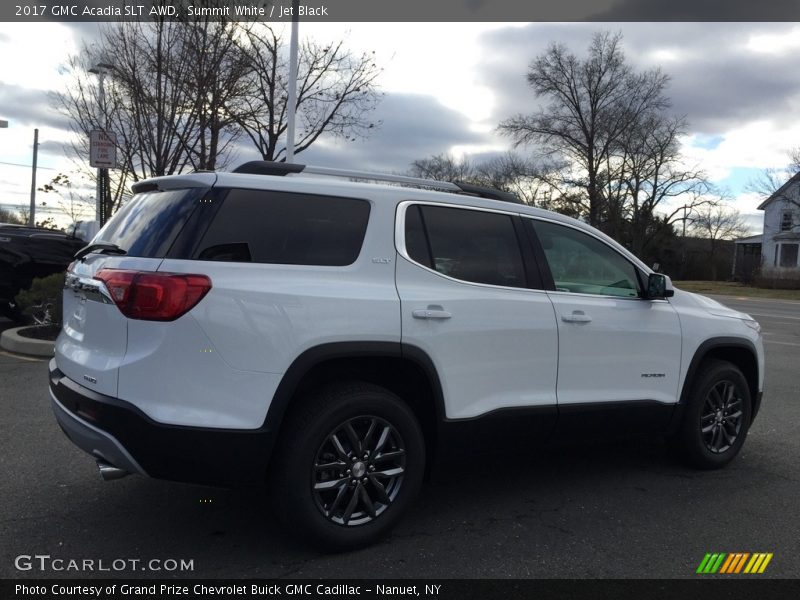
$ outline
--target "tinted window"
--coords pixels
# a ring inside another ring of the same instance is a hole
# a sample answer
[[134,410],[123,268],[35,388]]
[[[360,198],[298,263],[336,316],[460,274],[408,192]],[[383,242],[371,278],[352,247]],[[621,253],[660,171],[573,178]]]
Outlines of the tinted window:
[[420,209],[419,205],[413,205],[408,207],[406,214],[405,233],[405,239],[406,249],[410,257],[417,262],[431,268],[433,267],[430,251],[422,220]]
[[342,266],[352,264],[358,256],[364,239],[370,208],[369,203],[363,200],[279,192],[233,189],[228,194],[214,220],[205,234],[195,257],[202,260],[329,266]]
[[636,268],[614,249],[594,237],[570,227],[534,220],[533,224],[544,251],[557,290],[570,292],[628,297],[638,297],[638,278],[636,274]]
[[137,194],[119,211],[112,218],[97,235],[94,240],[113,243],[125,250],[131,256],[153,258],[163,258],[198,204],[196,200],[207,190],[195,188],[190,190],[157,191]]
[[[453,278],[471,282],[512,287],[526,287],[524,264],[512,219],[509,215],[472,210],[431,206],[420,206],[418,216],[410,208],[407,212],[406,232],[413,235],[407,242],[407,250],[412,259]],[[420,228],[426,233],[427,245],[420,240],[421,234],[414,233]]]

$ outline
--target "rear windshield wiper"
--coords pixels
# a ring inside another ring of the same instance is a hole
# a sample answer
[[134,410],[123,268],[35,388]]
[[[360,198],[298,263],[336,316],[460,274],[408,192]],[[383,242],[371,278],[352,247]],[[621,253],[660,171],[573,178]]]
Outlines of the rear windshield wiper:
[[79,250],[74,256],[74,260],[81,260],[90,253],[98,253],[122,255],[128,254],[125,250],[114,244],[110,243],[92,243]]

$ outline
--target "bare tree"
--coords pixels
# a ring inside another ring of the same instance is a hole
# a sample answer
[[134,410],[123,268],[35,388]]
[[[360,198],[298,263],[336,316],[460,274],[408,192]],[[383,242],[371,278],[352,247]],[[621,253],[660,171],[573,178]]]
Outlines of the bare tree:
[[[130,181],[193,170],[213,170],[229,164],[237,141],[244,136],[252,142],[266,160],[281,160],[285,154],[288,84],[287,52],[279,37],[265,25],[208,17],[186,22],[164,19],[149,21],[129,21],[107,24],[98,43],[84,48],[64,66],[72,75],[72,84],[55,98],[60,108],[68,116],[75,138],[71,148],[74,156],[92,180],[96,177],[85,165],[90,130],[107,127],[117,135],[118,169],[112,171],[112,192],[106,214],[112,214],[126,197]],[[325,134],[351,139],[364,135],[376,125],[367,118],[379,98],[375,82],[380,72],[371,55],[354,56],[340,43],[324,46],[307,41],[301,51],[297,108],[298,131],[296,152],[303,151]],[[106,78],[105,104],[100,101],[96,81],[87,73],[94,64],[112,60],[115,68]]]
[[670,117],[661,112],[651,112],[640,116],[621,137],[612,157],[606,160],[606,229],[609,234],[627,244],[635,254],[641,255],[666,228],[671,228],[674,222],[696,209],[709,203],[708,194],[711,190],[704,173],[699,169],[686,169],[681,160],[679,139],[685,132],[686,123],[683,118]]
[[750,192],[757,194],[765,199],[777,191],[787,180],[791,175],[788,169],[776,168],[765,168],[747,182],[745,189]]
[[69,175],[64,173],[59,173],[49,182],[38,188],[38,191],[48,194],[52,194],[57,196],[56,207],[73,223],[83,219],[93,219],[95,210],[94,202],[77,192],[74,187]]
[[242,110],[244,97],[253,93],[252,68],[251,58],[242,46],[240,41],[253,25],[245,22],[234,23],[223,21],[213,17],[206,17],[184,27],[183,34],[184,38],[182,46],[186,56],[194,57],[193,66],[186,82],[194,104],[186,107],[188,113],[196,116],[196,126],[189,131],[189,136],[180,138],[191,167],[198,170],[213,170],[218,167],[227,166],[231,157],[228,151],[242,133],[236,119]]
[[[54,103],[69,119],[69,126],[74,136],[65,149],[74,162],[74,172],[96,185],[97,172],[88,165],[90,131],[98,129],[103,129],[106,123],[112,123],[119,120],[116,116],[121,109],[119,101],[121,95],[113,93],[113,85],[104,104],[100,102],[98,86],[89,71],[98,60],[92,48],[84,47],[80,54],[70,57],[61,69],[71,76],[71,82],[65,90],[54,94]],[[128,193],[127,185],[128,181],[130,160],[127,146],[118,144],[117,151],[118,168],[109,170],[110,186],[106,214],[111,215],[116,211]]]
[[195,69],[197,57],[188,54],[186,40],[186,24],[167,20],[158,20],[153,22],[135,21],[108,24],[98,55],[103,56],[114,56],[115,71],[110,86],[110,93],[121,109],[114,113],[112,129],[121,138],[120,146],[127,150],[127,162],[134,181],[147,177],[173,174],[192,166],[193,151],[201,133],[198,124],[198,105],[203,103],[194,96],[198,87]]
[[[352,54],[341,42],[322,45],[312,41],[305,41],[300,48],[297,85],[295,154],[304,151],[325,134],[351,141],[366,135],[379,124],[368,117],[381,97],[377,87],[377,80],[381,70],[374,61],[374,53]],[[236,115],[237,122],[265,160],[285,160],[288,104],[289,68],[285,44],[275,30],[265,24],[249,29],[246,35],[247,45],[246,49],[253,67],[250,74],[252,84]]]
[[27,223],[27,220],[23,221],[18,213],[5,208],[0,207],[0,223],[12,224],[16,224],[23,225]]
[[800,172],[800,146],[791,149],[789,153],[790,159],[790,163],[789,167],[791,171],[795,173]]
[[24,207],[19,208],[16,214],[21,222],[21,224],[28,224],[30,221],[30,208],[22,206]]
[[509,192],[515,195],[528,205],[532,206],[543,205],[547,197],[549,187],[546,181],[546,175],[549,171],[547,165],[510,152],[481,163],[476,167],[477,175],[482,184]]
[[712,280],[717,280],[717,269],[715,258],[722,240],[731,240],[746,236],[750,231],[738,211],[720,201],[712,204],[708,204],[696,210],[691,227],[692,232],[698,237],[702,237],[708,241],[708,260],[711,265]]
[[588,203],[588,219],[590,224],[600,226],[605,202],[603,194],[604,165],[631,124],[638,121],[642,115],[667,109],[669,102],[663,93],[669,78],[658,69],[637,73],[628,65],[621,47],[621,34],[597,33],[589,46],[587,59],[580,59],[562,44],[553,44],[531,63],[526,77],[536,96],[550,102],[531,115],[517,115],[500,124],[499,130],[513,139],[516,145],[538,143],[552,154],[565,156],[573,166],[569,176],[572,184],[580,185],[585,191]]
[[459,181],[494,188],[514,194],[524,202],[532,206],[542,202],[544,197],[543,189],[547,186],[542,177],[542,168],[533,161],[512,153],[509,153],[475,164],[465,157],[458,159],[449,154],[441,154],[413,161],[408,172],[409,176],[446,181]]
[[768,198],[784,185],[790,178],[800,173],[800,146],[790,150],[786,153],[788,161],[785,167],[781,168],[768,168],[764,169],[757,175],[748,181],[746,185],[746,190],[759,195],[764,199]]
[[440,154],[413,161],[410,169],[408,173],[410,176],[441,181],[461,181],[475,183],[477,176],[477,172],[475,168],[466,157],[458,159],[450,154]]

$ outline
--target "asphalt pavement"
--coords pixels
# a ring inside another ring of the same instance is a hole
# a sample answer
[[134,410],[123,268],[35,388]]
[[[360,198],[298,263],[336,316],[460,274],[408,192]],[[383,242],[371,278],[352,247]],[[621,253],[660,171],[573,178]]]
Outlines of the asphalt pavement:
[[[769,552],[775,555],[763,577],[796,577],[800,572],[800,472],[800,406],[797,395],[800,360],[800,302],[718,297],[724,303],[751,314],[763,324],[767,364],[764,404],[740,456],[723,471],[697,472],[679,465],[659,441],[639,441],[536,450],[527,454],[474,459],[442,469],[424,489],[410,512],[387,540],[365,550],[337,555],[319,554],[281,531],[274,519],[264,490],[231,491],[130,477],[114,482],[101,482],[93,461],[64,438],[51,413],[47,390],[47,361],[0,355],[0,577],[188,577],[209,578],[274,577],[373,578],[502,578],[567,577],[632,578],[691,577],[707,552]],[[54,560],[92,561],[94,570],[52,570]],[[183,561],[192,563],[192,571],[166,570]],[[49,554],[48,560],[21,558]]]

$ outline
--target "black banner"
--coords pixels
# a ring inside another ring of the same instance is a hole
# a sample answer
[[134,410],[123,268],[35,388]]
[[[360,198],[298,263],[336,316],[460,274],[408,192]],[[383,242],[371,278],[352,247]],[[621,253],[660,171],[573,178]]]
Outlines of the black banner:
[[562,0],[555,2],[548,0],[523,1],[518,0],[409,0],[399,2],[386,0],[83,0],[78,2],[43,0],[13,1],[0,4],[0,20],[14,22],[58,21],[65,22],[90,21],[114,21],[159,19],[192,21],[201,19],[282,22],[297,18],[302,21],[323,22],[556,22],[583,21],[608,22],[637,22],[676,21],[701,22],[800,21],[800,3],[795,0],[670,0]]
[[217,598],[250,600],[270,598],[296,598],[306,600],[397,600],[404,598],[447,600],[547,600],[551,598],[567,598],[571,600],[620,600],[628,598],[642,600],[704,599],[749,600],[756,598],[794,599],[800,597],[800,580],[712,577],[692,580],[465,580],[180,580],[69,580],[1,580],[0,597],[6,600],[27,598],[120,600],[124,599],[175,598],[202,600]]

